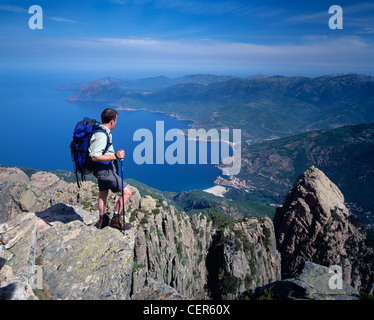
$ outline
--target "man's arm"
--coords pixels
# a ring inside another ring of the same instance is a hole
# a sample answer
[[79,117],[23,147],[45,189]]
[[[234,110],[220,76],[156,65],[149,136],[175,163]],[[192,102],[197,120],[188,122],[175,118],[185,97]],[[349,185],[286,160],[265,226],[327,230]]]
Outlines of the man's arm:
[[122,161],[125,155],[125,154],[124,150],[121,149],[116,152],[116,154],[110,155],[101,155],[97,157],[93,157],[91,158],[93,162],[105,162],[114,160],[118,159],[121,161]]

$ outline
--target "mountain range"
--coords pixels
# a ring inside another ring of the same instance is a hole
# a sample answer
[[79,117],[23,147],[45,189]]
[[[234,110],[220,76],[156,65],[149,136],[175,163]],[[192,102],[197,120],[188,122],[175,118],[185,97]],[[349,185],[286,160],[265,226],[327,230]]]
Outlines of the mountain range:
[[219,129],[224,127],[241,129],[244,139],[253,142],[287,136],[312,130],[336,128],[344,125],[374,122],[374,77],[354,74],[347,75],[325,76],[314,78],[301,77],[267,76],[258,75],[248,78],[240,78],[228,76],[198,75],[192,75],[174,79],[160,77],[129,81],[120,80],[109,77],[88,83],[70,86],[82,88],[75,94],[67,98],[68,101],[105,101],[121,108],[144,109],[163,112],[174,115],[180,118],[193,120],[196,127],[208,129],[213,128]]
[[165,76],[161,76],[148,78],[138,79],[135,80],[110,77],[106,77],[96,80],[84,82],[78,82],[70,84],[60,85],[56,86],[55,89],[64,90],[81,90],[96,84],[97,83],[103,85],[115,85],[126,91],[133,91],[137,92],[157,90],[171,86],[181,84],[192,83],[201,84],[205,84],[229,80],[236,78],[233,76],[223,76],[207,74],[197,74],[195,75],[188,75],[173,79]]

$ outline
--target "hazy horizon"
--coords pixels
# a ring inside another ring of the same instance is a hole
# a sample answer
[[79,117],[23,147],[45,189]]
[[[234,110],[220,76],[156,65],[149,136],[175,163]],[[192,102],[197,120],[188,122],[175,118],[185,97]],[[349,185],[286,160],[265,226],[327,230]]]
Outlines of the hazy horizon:
[[0,0],[0,17],[1,31],[0,40],[1,74],[19,71],[76,73],[78,82],[80,73],[91,73],[101,77],[106,76],[140,78],[162,75],[176,77],[187,74],[204,73],[244,77],[259,73],[270,75],[301,76],[313,77],[337,73],[353,73],[374,75],[373,63],[374,49],[374,4],[369,2],[348,0],[338,2],[342,9],[343,29],[330,29],[329,21],[333,16],[328,9],[336,3],[321,0],[309,1],[289,1],[280,3],[274,0],[260,1],[240,1],[212,0],[202,2],[197,0],[174,1],[156,0],[91,0],[71,1],[41,0],[37,3],[43,10],[43,29],[30,30],[29,21],[34,15],[29,13],[31,2],[23,0],[16,1]]

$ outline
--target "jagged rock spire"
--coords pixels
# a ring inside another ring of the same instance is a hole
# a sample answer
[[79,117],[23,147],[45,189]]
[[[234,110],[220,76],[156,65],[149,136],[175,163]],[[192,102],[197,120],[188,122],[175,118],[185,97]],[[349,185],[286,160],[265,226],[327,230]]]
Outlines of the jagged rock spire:
[[344,203],[344,197],[337,186],[320,170],[313,166],[300,175],[297,179],[285,200],[283,207],[277,209],[274,219],[274,225],[277,243],[277,249],[281,252],[282,262],[282,278],[288,278],[293,277],[299,273],[301,264],[306,261],[311,261],[328,267],[334,265],[340,266],[343,271],[343,279],[357,289],[366,287],[373,281],[374,269],[374,254],[372,248],[368,248],[365,243],[367,235],[357,221],[356,217],[350,213]]

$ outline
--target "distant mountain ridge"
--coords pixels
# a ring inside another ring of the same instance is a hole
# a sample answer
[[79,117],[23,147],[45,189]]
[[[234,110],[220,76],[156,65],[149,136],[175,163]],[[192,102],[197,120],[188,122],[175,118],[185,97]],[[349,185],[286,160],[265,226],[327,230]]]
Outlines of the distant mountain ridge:
[[123,89],[131,91],[142,90],[156,90],[175,85],[180,84],[188,83],[207,84],[215,82],[226,81],[235,78],[234,76],[223,76],[207,74],[197,74],[193,75],[188,75],[176,78],[171,78],[164,76],[160,76],[147,78],[137,79],[126,79],[110,77],[111,76],[106,77],[96,80],[84,82],[78,82],[71,84],[60,85],[55,87],[55,89],[64,90],[81,90],[90,86],[97,84],[105,85],[110,84],[114,84]]
[[229,76],[195,75],[172,79],[165,77],[159,77],[130,81],[107,78],[91,83],[66,100],[75,102],[92,101],[104,101],[121,108],[142,109],[163,112],[194,121],[196,127],[208,129],[213,128],[231,128],[242,129],[243,138],[253,141],[258,141],[282,137],[313,130],[337,128],[344,125],[374,122],[374,77],[348,74],[310,78],[298,76],[293,77],[256,75],[248,78],[240,78]]

